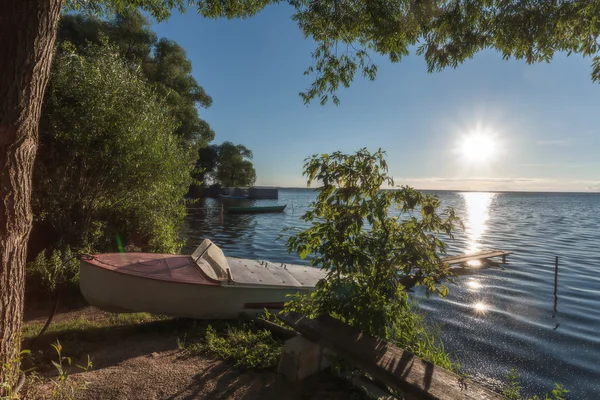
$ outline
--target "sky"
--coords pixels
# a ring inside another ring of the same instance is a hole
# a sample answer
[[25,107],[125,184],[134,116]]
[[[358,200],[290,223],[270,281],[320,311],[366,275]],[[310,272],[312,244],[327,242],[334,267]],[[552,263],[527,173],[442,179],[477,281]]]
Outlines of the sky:
[[341,105],[312,103],[305,106],[298,93],[309,87],[314,77],[302,74],[312,63],[313,41],[306,38],[290,18],[294,10],[287,5],[274,5],[252,18],[244,20],[212,20],[201,18],[192,8],[184,15],[176,13],[167,21],[152,25],[158,36],[176,40],[186,51],[193,64],[193,76],[213,99],[213,106],[198,111],[217,133],[213,144],[228,141],[244,145],[253,151],[258,186],[306,187],[302,172],[304,159],[314,154],[338,151],[350,153],[364,147],[373,151],[382,148],[387,152],[389,171],[397,185],[409,185],[419,189],[523,191],[600,191],[600,84],[590,81],[592,59],[574,55],[557,54],[551,63],[531,65],[515,60],[504,61],[494,50],[481,52],[458,67],[430,74],[422,57],[413,54],[394,64],[381,56],[371,55],[378,67],[377,79],[373,81],[357,76],[351,86],[338,91]]

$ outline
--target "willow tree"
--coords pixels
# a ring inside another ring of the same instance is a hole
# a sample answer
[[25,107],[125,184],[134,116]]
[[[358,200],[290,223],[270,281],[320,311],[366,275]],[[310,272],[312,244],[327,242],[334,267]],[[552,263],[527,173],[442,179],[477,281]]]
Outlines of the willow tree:
[[[357,72],[373,80],[378,70],[369,57],[370,52],[385,55],[393,62],[398,62],[413,48],[426,59],[430,71],[456,66],[484,48],[496,49],[505,58],[523,59],[530,63],[549,61],[557,51],[593,56],[592,79],[600,81],[599,31],[600,0],[286,0],[296,10],[293,17],[306,37],[312,38],[317,46],[313,54],[316,62],[306,71],[314,76],[314,83],[301,95],[306,103],[318,98],[324,104],[330,97],[337,104],[336,92],[340,85],[349,86]],[[37,147],[37,129],[44,92],[49,74],[57,24],[63,5],[63,0],[0,0],[0,196],[0,364],[15,359],[18,352],[23,299],[23,281],[26,245],[31,227],[31,175]],[[173,7],[183,11],[186,4],[195,4],[200,14],[206,17],[248,18],[277,0],[66,0],[64,6],[94,13],[107,14],[124,11],[129,7],[141,7],[158,19],[166,18]],[[0,381],[15,381],[15,368],[0,370]]]

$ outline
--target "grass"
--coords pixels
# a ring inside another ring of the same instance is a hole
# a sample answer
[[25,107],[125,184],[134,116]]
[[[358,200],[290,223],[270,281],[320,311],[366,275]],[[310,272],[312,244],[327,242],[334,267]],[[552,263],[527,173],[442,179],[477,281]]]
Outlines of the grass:
[[[283,341],[273,337],[269,331],[256,329],[251,322],[233,321],[205,321],[171,318],[146,313],[114,314],[96,312],[91,315],[81,314],[72,318],[59,320],[52,323],[46,333],[34,343],[36,349],[46,349],[59,338],[68,353],[75,356],[81,356],[95,344],[116,338],[145,333],[157,333],[175,337],[180,348],[191,353],[205,354],[233,363],[237,368],[250,369],[275,370],[283,347]],[[44,325],[42,322],[24,323],[23,330],[24,348],[29,348],[33,341]]]
[[[71,357],[64,356],[62,352],[63,348],[59,341],[57,339],[56,343],[50,344],[56,353],[57,361],[52,361],[52,364],[55,368],[58,374],[57,378],[50,380],[52,387],[51,398],[59,400],[72,400],[79,391],[86,389],[86,384],[77,384],[68,379],[70,374],[70,368],[73,364]],[[86,365],[82,365],[74,364],[77,368],[83,371],[88,371],[92,366],[92,361],[88,354]]]
[[281,340],[274,338],[268,330],[256,330],[248,323],[235,323],[227,325],[224,329],[218,330],[209,324],[202,339],[187,343],[183,343],[183,348],[191,352],[211,355],[223,360],[233,363],[235,367],[242,369],[275,370],[282,352],[283,344]]
[[111,314],[92,309],[87,309],[82,312],[74,312],[75,315],[58,315],[42,337],[36,338],[43,326],[44,322],[25,322],[22,329],[23,335],[22,348],[31,350],[32,356],[25,363],[28,368],[35,367],[37,371],[42,372],[51,370],[52,352],[48,351],[53,343],[60,339],[64,352],[75,359],[80,359],[113,341],[137,335],[150,334],[165,334],[165,340],[169,340],[169,335],[174,337],[187,331],[194,325],[193,321],[170,318],[146,313],[124,314]]
[[[45,324],[41,322],[26,322],[23,328],[24,348],[39,351],[32,352],[31,359],[39,371],[56,368],[54,361],[58,352],[53,345],[59,339],[62,344],[60,350],[71,356],[84,358],[93,347],[103,346],[112,340],[134,335],[152,334],[165,334],[165,340],[176,340],[179,348],[191,354],[203,354],[232,363],[236,368],[245,369],[276,371],[283,347],[283,341],[272,336],[270,331],[256,328],[251,322],[235,321],[203,321],[172,318],[144,313],[114,314],[96,311],[90,312],[78,313],[72,318],[64,319],[58,318],[35,344],[35,349],[27,346]],[[415,308],[401,320],[396,329],[394,342],[399,346],[430,362],[458,373],[461,365],[452,360],[439,339],[441,327],[428,325],[423,314]],[[506,383],[503,393],[509,400],[517,400],[521,399],[518,375],[513,369],[506,377]],[[526,400],[564,400],[567,390],[558,384],[551,392],[542,396],[530,397]],[[57,387],[60,394],[72,394],[72,387],[61,382]],[[263,318],[282,325],[274,314],[265,314]],[[59,352],[59,360],[70,362],[70,358],[63,357]],[[47,351],[42,354],[39,349]]]
[[[102,313],[99,318],[90,318],[83,314],[74,318],[56,321],[51,324],[44,336],[57,336],[83,334],[93,329],[98,329],[139,324],[150,322],[170,320],[171,318],[144,313],[118,314],[114,314]],[[23,340],[31,339],[38,335],[44,325],[42,321],[41,322],[25,323],[22,332]]]
[[392,337],[392,342],[401,348],[414,354],[420,358],[433,364],[460,374],[460,363],[457,359],[453,359],[449,353],[445,350],[441,336],[442,326],[429,323],[425,320],[425,316],[415,303],[399,319],[395,327],[395,331]]
[[[520,385],[518,373],[516,369],[511,369],[506,375],[504,388],[502,393],[508,400],[518,400],[522,399],[520,392],[521,387]],[[563,388],[561,384],[555,383],[555,388],[549,393],[547,393],[543,396],[535,395],[532,397],[527,397],[526,400],[565,400],[565,395],[570,391],[564,388]]]

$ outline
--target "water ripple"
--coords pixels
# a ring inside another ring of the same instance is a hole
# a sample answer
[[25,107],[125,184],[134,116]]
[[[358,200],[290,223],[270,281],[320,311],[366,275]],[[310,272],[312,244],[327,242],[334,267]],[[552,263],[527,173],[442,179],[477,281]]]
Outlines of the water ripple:
[[[465,372],[480,380],[497,385],[511,368],[518,368],[521,377],[524,396],[550,391],[556,382],[562,383],[570,390],[569,399],[600,399],[600,242],[600,194],[468,193],[437,192],[444,206],[454,206],[465,221],[466,231],[457,233],[455,241],[450,243],[450,254],[458,254],[484,248],[499,248],[513,252],[504,268],[485,268],[472,275],[458,277],[447,298],[422,298],[419,304],[430,320],[443,324],[443,337],[446,349],[459,357]],[[307,226],[299,218],[315,198],[315,193],[307,190],[280,190],[280,200],[260,201],[265,204],[288,204],[285,213],[258,215],[219,215],[220,201],[208,199],[195,206],[209,208],[190,212],[181,235],[189,241],[184,251],[191,251],[205,236],[220,245],[228,255],[307,264],[296,255],[287,253],[285,236],[276,241],[283,228],[302,228]],[[557,297],[554,296],[554,257],[559,255],[559,275]],[[414,296],[421,297],[422,292],[416,289]]]

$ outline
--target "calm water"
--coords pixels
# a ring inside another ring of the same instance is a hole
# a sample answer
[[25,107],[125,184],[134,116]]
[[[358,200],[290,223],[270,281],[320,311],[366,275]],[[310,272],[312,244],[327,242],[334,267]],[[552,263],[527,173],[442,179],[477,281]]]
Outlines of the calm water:
[[[533,394],[551,390],[557,381],[571,390],[568,399],[600,399],[600,194],[566,194],[482,193],[438,192],[443,204],[456,207],[466,226],[449,245],[451,253],[461,253],[487,248],[498,248],[514,252],[506,266],[479,269],[472,275],[458,277],[456,285],[450,285],[450,295],[443,299],[434,297],[420,301],[430,320],[443,323],[443,338],[447,350],[458,356],[464,371],[480,380],[496,386],[510,368],[517,368],[521,377],[523,394]],[[280,200],[261,200],[260,204],[288,204],[284,214],[226,215],[221,219],[217,209],[221,204],[219,200],[208,199],[199,206],[214,207],[188,215],[183,234],[189,240],[185,251],[193,249],[203,237],[208,237],[223,248],[227,255],[284,262],[304,263],[294,254],[288,255],[284,239],[276,240],[284,227],[303,227],[299,218],[316,196],[311,190],[280,190]],[[558,297],[554,297],[554,256],[559,256]],[[252,204],[254,201],[240,201],[236,204]]]

